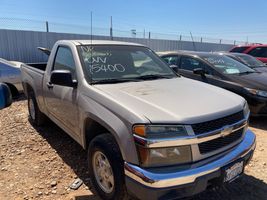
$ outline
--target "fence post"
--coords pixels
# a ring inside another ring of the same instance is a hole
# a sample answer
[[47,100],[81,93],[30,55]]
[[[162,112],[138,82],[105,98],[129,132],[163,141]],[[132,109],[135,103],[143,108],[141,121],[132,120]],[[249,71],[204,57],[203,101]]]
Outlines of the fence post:
[[145,30],[144,28],[143,37],[145,40]]
[[236,45],[236,41],[234,39],[234,45]]
[[112,17],[111,15],[110,22],[110,39],[113,40],[113,26]]
[[182,35],[179,36],[179,41],[178,50],[182,49]]
[[201,36],[201,41],[200,41],[202,44],[203,39]]
[[46,32],[49,32],[49,28],[48,21],[46,21]]
[[149,31],[148,39],[152,38],[151,37],[151,32]]
[[220,44],[222,44],[222,39],[220,39]]

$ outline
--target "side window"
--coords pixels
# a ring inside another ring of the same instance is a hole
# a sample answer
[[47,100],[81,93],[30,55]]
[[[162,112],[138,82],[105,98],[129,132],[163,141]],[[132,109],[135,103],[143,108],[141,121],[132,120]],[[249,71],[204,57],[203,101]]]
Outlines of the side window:
[[177,65],[178,57],[179,56],[166,56],[162,58],[164,59],[164,61],[169,65]]
[[214,75],[215,74],[213,69],[205,63],[203,62],[201,62],[201,68],[203,68],[206,74],[210,75]]
[[74,59],[72,53],[70,49],[66,47],[59,47],[57,51],[54,63],[53,70],[69,70],[72,74],[73,78],[76,79],[76,71]]
[[200,61],[197,60],[189,57],[181,57],[180,66],[181,69],[192,71],[197,68],[202,68],[201,65]]
[[202,68],[205,72],[207,74],[212,75],[213,73],[213,71],[211,67],[206,64],[205,63],[193,58],[187,57],[181,57],[180,68],[186,70],[192,71],[197,68]]
[[253,49],[247,54],[249,54],[255,57],[263,57],[267,58],[267,47],[258,47]]

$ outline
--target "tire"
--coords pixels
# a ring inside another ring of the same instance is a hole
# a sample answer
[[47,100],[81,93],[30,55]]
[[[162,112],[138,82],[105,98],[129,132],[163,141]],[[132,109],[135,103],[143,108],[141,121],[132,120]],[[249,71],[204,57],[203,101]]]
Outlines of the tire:
[[31,121],[33,125],[40,126],[44,124],[46,118],[44,114],[40,111],[34,94],[33,92],[29,92],[28,97],[28,109],[30,121]]
[[[124,200],[129,199],[126,189],[124,178],[124,164],[119,148],[112,135],[108,134],[102,134],[95,137],[90,143],[88,150],[88,160],[89,172],[91,179],[92,188],[93,192],[98,194],[102,199],[107,200]],[[100,173],[103,177],[97,175],[97,169],[101,168],[101,163],[96,161],[98,157],[104,160],[102,167],[106,165],[107,173],[102,168]],[[113,178],[113,182],[108,180],[109,184],[104,184],[105,180],[103,179],[112,180],[111,175]],[[101,178],[103,182],[101,184]],[[99,164],[99,166],[96,165]]]

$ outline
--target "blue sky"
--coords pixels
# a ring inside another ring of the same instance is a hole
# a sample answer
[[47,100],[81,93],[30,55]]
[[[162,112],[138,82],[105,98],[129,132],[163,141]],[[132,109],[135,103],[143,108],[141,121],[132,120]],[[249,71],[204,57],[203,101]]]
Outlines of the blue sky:
[[[93,26],[95,30],[107,32],[110,25],[110,16],[113,16],[113,29],[128,31],[135,28],[138,32],[149,31],[156,33],[183,35],[189,35],[191,31],[194,36],[199,36],[211,38],[219,38],[233,40],[256,42],[267,42],[267,0],[173,0],[134,0],[128,1],[124,0],[77,0],[73,1],[63,0],[0,0],[0,22],[2,18],[6,18],[27,19],[36,20],[36,22],[26,23],[24,21],[16,20],[6,22],[6,27],[18,26],[19,27],[33,26],[33,28],[43,27],[43,24],[37,21],[49,21],[51,31],[57,31],[65,28],[72,31],[81,30],[90,33],[90,12],[93,11]],[[5,28],[5,23],[0,23],[0,28]],[[104,28],[107,30],[99,30],[95,27]],[[76,26],[68,26],[65,24],[72,24]]]

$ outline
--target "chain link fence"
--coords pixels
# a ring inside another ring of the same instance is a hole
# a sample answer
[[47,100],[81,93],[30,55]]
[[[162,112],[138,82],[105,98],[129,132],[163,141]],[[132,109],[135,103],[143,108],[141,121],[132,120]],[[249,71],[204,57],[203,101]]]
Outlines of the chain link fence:
[[[136,29],[126,30],[120,30],[109,28],[102,28],[93,26],[92,31],[93,35],[108,36],[112,39],[112,37],[123,37],[132,38],[155,39],[168,40],[181,41],[185,41],[205,43],[227,44],[236,45],[244,45],[248,43],[243,41],[242,41],[213,38],[198,36],[194,36],[182,34],[170,34],[158,33],[150,31],[149,32],[145,31],[137,31]],[[83,25],[58,23],[46,21],[41,21],[28,19],[6,18],[0,18],[0,29],[21,30],[39,31],[44,32],[65,33],[80,34],[91,35],[91,28],[90,24]]]

